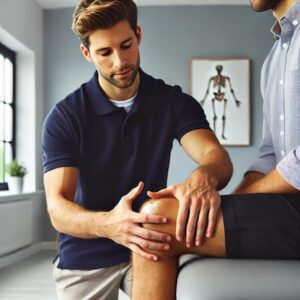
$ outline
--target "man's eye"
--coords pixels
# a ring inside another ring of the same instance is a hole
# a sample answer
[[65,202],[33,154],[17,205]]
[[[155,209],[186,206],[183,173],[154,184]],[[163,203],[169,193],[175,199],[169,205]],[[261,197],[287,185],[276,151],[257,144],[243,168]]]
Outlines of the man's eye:
[[107,50],[103,51],[99,51],[96,53],[102,56],[107,56],[111,54],[111,51],[110,50]]
[[131,46],[131,42],[130,44],[126,44],[122,45],[122,48],[125,49],[129,49]]
[[99,55],[104,56],[109,56],[111,53],[111,51],[102,51],[98,53]]

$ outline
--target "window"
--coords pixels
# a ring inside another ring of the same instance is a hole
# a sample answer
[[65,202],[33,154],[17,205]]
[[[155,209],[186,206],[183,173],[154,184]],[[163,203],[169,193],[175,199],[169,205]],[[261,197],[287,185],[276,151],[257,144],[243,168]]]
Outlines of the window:
[[7,189],[7,185],[5,182],[5,164],[7,163],[15,157],[15,88],[15,53],[0,43],[0,190],[4,190]]

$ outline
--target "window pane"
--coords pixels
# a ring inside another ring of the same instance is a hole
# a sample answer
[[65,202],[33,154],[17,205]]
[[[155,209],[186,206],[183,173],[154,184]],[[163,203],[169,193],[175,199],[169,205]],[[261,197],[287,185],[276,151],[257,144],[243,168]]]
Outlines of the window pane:
[[12,161],[13,157],[12,147],[11,144],[7,143],[5,143],[5,164],[7,164]]
[[0,142],[0,182],[3,182],[4,180],[4,158],[3,143]]
[[4,103],[1,103],[0,101],[0,142],[3,141],[4,141],[4,119],[5,121],[4,114]]
[[5,176],[7,176],[5,173],[5,165],[9,163],[12,159],[12,146],[8,143],[0,143],[0,182],[6,181],[5,180]]
[[5,101],[8,103],[12,103],[13,99],[13,66],[12,62],[8,59],[6,58],[4,63],[4,67],[5,73],[4,71],[5,81],[5,90],[4,88],[5,94]]
[[0,101],[4,101],[4,59],[3,55],[0,54]]
[[[13,158],[14,148],[15,146],[13,133],[14,131],[14,107],[13,103],[15,99],[12,97],[15,97],[14,92],[15,88],[14,75],[15,57],[15,53],[0,43],[0,183],[5,181],[5,165],[10,162]],[[1,187],[2,190],[2,184]]]
[[13,125],[13,113],[11,105],[5,104],[5,120],[4,129],[5,133],[4,138],[5,136],[5,141],[7,141],[11,142],[13,137],[13,131],[12,133]]

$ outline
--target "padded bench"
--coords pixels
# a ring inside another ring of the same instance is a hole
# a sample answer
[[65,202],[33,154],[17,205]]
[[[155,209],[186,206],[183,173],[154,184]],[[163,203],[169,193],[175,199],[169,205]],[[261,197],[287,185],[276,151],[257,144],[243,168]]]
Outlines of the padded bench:
[[194,255],[185,255],[180,258],[180,270],[177,282],[177,300],[276,300],[300,300],[300,261],[266,260],[225,259],[211,258],[207,258]]

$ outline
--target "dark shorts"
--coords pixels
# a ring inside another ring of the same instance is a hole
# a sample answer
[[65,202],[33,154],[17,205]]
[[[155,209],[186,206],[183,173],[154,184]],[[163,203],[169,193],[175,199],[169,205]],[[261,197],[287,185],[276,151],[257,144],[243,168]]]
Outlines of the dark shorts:
[[230,258],[285,259],[300,259],[300,194],[279,195],[273,194],[248,194],[246,195],[234,195],[222,196],[222,207],[225,231],[225,239],[227,255]]

